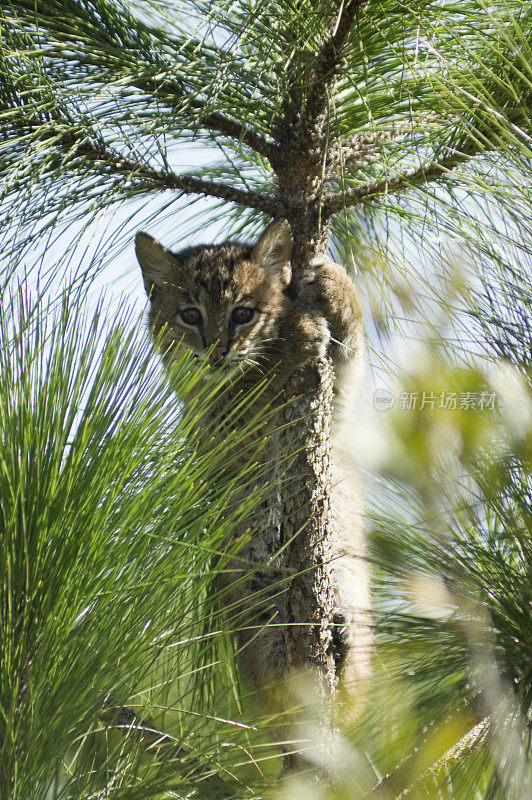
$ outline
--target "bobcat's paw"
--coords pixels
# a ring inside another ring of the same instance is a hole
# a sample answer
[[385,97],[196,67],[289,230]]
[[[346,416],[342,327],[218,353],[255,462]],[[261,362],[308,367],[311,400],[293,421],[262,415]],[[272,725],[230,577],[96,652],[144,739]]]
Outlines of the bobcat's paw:
[[299,300],[306,306],[318,310],[326,315],[334,296],[342,291],[343,279],[345,275],[345,271],[342,266],[334,262],[324,254],[312,259],[299,284]]
[[300,366],[316,359],[322,358],[326,355],[330,339],[330,333],[326,319],[321,314],[311,313],[306,310],[300,309],[295,323],[290,335],[287,339],[287,346],[288,356],[291,362]]
[[341,266],[334,263],[330,257],[325,254],[315,256],[309,263],[310,268],[320,268],[327,264],[331,264],[337,266]]

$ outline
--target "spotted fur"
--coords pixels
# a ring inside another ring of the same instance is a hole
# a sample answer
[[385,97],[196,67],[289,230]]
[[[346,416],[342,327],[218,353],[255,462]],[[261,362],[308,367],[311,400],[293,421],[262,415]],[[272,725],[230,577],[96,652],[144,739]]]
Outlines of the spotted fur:
[[[296,287],[291,282],[290,259],[292,243],[288,222],[281,220],[269,226],[255,245],[229,241],[219,245],[201,245],[174,252],[168,250],[146,233],[137,233],[136,252],[143,274],[145,287],[150,299],[149,322],[166,358],[178,358],[184,350],[191,350],[196,357],[219,367],[241,367],[240,390],[267,378],[270,382],[268,390],[262,395],[265,402],[281,391],[288,377],[304,364],[330,352],[339,376],[343,366],[358,362],[361,349],[361,312],[354,286],[343,269],[326,258],[316,258]],[[236,324],[232,316],[234,309],[253,309],[253,319],[247,324]],[[201,321],[196,325],[187,325],[181,316],[188,308],[201,311]]]

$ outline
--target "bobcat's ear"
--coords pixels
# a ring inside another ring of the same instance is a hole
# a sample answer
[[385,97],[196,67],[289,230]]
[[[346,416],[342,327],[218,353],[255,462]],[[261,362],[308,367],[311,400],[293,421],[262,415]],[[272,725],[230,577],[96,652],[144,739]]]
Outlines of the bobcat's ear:
[[275,221],[266,228],[255,245],[252,252],[252,260],[256,261],[270,276],[287,284],[290,282],[291,274],[290,261],[293,245],[293,240],[289,223],[284,218]]
[[143,274],[145,288],[148,295],[154,287],[171,281],[175,268],[176,260],[172,253],[149,234],[142,232],[137,232],[135,239],[135,249],[137,258]]

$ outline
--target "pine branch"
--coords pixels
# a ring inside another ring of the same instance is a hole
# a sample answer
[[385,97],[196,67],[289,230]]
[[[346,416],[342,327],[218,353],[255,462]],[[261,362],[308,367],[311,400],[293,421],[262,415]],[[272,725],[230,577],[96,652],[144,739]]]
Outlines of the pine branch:
[[[124,9],[120,9],[120,18],[100,20],[96,12],[102,13],[102,9],[75,3],[74,10],[81,17],[83,40],[79,41],[69,20],[72,10],[66,2],[57,2],[47,9],[39,7],[39,27],[52,38],[58,37],[62,45],[46,48],[46,56],[54,63],[74,65],[74,76],[81,65],[84,71],[87,67],[95,68],[100,76],[103,64],[111,77],[129,75],[125,85],[129,88],[134,87],[165,104],[179,116],[180,127],[193,130],[199,128],[219,133],[245,145],[269,159],[274,147],[246,123],[229,118],[219,111],[211,111],[212,101],[199,99],[180,79],[166,79],[166,74],[175,75],[175,65],[169,69],[163,49],[156,47],[162,33],[143,23]],[[3,16],[2,21],[10,34],[20,33],[18,26],[33,24],[35,9],[24,0],[18,0],[11,5],[17,17]],[[178,49],[181,43],[169,37],[162,42]],[[110,26],[118,23],[124,27],[119,36]],[[145,55],[151,66],[143,70],[141,59]],[[136,71],[131,60],[137,57],[138,65]],[[103,38],[106,46],[102,46],[102,34],[108,34]],[[33,44],[31,40],[27,43],[30,49]],[[193,118],[186,112],[193,112]],[[189,47],[194,43],[186,42]]]
[[[496,149],[500,144],[500,139],[507,127],[521,125],[527,119],[527,112],[532,102],[532,95],[527,95],[517,108],[506,107],[500,110],[494,119],[487,118],[490,121],[477,129],[475,138],[469,137],[462,146],[453,149],[445,156],[391,177],[387,177],[371,184],[364,184],[330,196],[324,203],[323,216],[325,220],[344,209],[381,195],[396,193],[440,179],[474,156],[486,150]],[[360,156],[364,157],[371,153],[372,134],[365,134],[359,141],[354,136],[350,148],[345,148],[342,154],[344,164]],[[398,135],[407,131],[399,125],[389,131],[379,132],[372,135],[375,144],[391,141]],[[421,126],[430,126],[436,124],[439,118],[438,114],[431,114],[419,120]],[[410,126],[411,133],[417,130],[415,119]],[[500,119],[504,122],[501,128]],[[494,109],[489,110],[494,114]]]
[[322,115],[328,104],[328,98],[331,88],[337,79],[351,28],[358,13],[366,4],[368,0],[348,0],[341,4],[339,12],[331,24],[329,31],[315,59],[315,64],[308,80],[309,91],[304,106],[300,115],[300,127],[305,129],[313,125],[313,121]]
[[281,205],[272,196],[258,192],[246,191],[222,182],[217,182],[198,178],[185,174],[177,174],[168,170],[158,170],[144,163],[135,161],[112,150],[102,140],[92,141],[85,136],[79,145],[80,137],[68,132],[56,140],[56,145],[69,151],[72,168],[74,159],[78,156],[84,157],[106,174],[122,174],[130,176],[136,187],[150,191],[154,189],[165,190],[177,190],[184,194],[196,194],[217,198],[243,206],[256,209],[272,217],[280,216],[282,212]]
[[374,199],[381,195],[393,194],[440,179],[471,158],[476,152],[480,152],[481,148],[466,147],[455,151],[451,154],[437,161],[433,161],[394,176],[384,178],[374,183],[364,184],[330,196],[324,203],[322,213],[325,220],[346,208],[356,205],[370,199]]
[[[248,126],[234,121],[218,112],[211,111],[193,121],[182,120],[183,126],[190,129],[201,128],[222,134],[237,142],[241,142],[259,154],[270,160],[276,148]],[[186,94],[176,85],[170,87],[166,85],[156,86],[150,81],[136,81],[137,87],[143,91],[147,91],[159,100],[163,101],[179,113],[183,113],[183,100],[189,108],[193,108],[197,112],[207,111],[207,103],[196,99]]]
[[110,156],[107,150],[103,156],[97,148],[94,152],[84,152],[96,161],[101,158],[113,172],[129,174],[140,185],[144,184],[147,189],[177,190],[184,194],[197,194],[217,198],[243,206],[259,210],[272,217],[280,216],[282,212],[281,205],[274,197],[257,192],[247,191],[234,187],[226,183],[201,179],[187,174],[178,174],[165,170],[157,170],[151,167],[116,154]]
[[183,194],[197,194],[222,199],[228,202],[232,202],[244,207],[256,209],[272,217],[276,217],[282,215],[282,206],[271,196],[257,192],[247,191],[234,187],[226,183],[201,179],[185,174],[177,174],[163,170],[157,170],[118,156],[113,163],[113,169],[117,172],[125,172],[136,178],[140,177],[139,183],[146,183],[151,188],[178,190]]
[[[254,131],[248,127],[233,121],[219,113],[212,112],[201,119],[201,126],[209,130],[219,132],[238,142],[243,143],[259,154],[265,156],[268,160],[272,157],[275,147]],[[194,108],[199,109],[206,106],[198,101],[193,101]]]
[[367,156],[375,155],[376,147],[394,143],[398,137],[411,136],[425,135],[434,131],[441,130],[444,123],[449,124],[449,115],[444,116],[435,112],[430,112],[411,117],[405,122],[396,121],[383,128],[374,130],[364,130],[352,136],[348,143],[343,143],[338,149],[334,163],[345,165],[355,160],[363,159]]

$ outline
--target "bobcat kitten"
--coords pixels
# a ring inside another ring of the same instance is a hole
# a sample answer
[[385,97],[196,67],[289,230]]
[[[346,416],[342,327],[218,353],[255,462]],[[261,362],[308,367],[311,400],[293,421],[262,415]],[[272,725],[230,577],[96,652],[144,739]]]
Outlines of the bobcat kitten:
[[[266,375],[273,376],[265,392],[261,393],[257,402],[265,404],[282,390],[289,377],[304,365],[327,354],[332,358],[335,374],[335,393],[341,393],[362,357],[362,312],[354,286],[343,268],[325,257],[315,258],[297,286],[293,287],[290,263],[293,242],[288,222],[280,219],[267,227],[255,245],[229,241],[219,245],[193,246],[173,254],[145,232],[136,235],[136,250],[150,302],[149,322],[166,360],[179,357],[183,350],[191,350],[195,357],[216,366],[239,365],[245,367],[237,384],[240,392],[257,385]],[[356,703],[358,691],[369,670],[369,578],[365,563],[356,477],[341,449],[335,444],[332,468],[332,504],[336,537],[336,554],[333,566],[338,602],[338,635],[335,642],[342,657],[341,682],[350,697],[350,704]],[[240,636],[241,669],[251,684],[258,691],[283,679],[282,619],[276,618],[276,624],[257,633],[251,624]],[[240,585],[241,601],[245,603],[244,590]],[[247,591],[254,591],[250,580]]]

